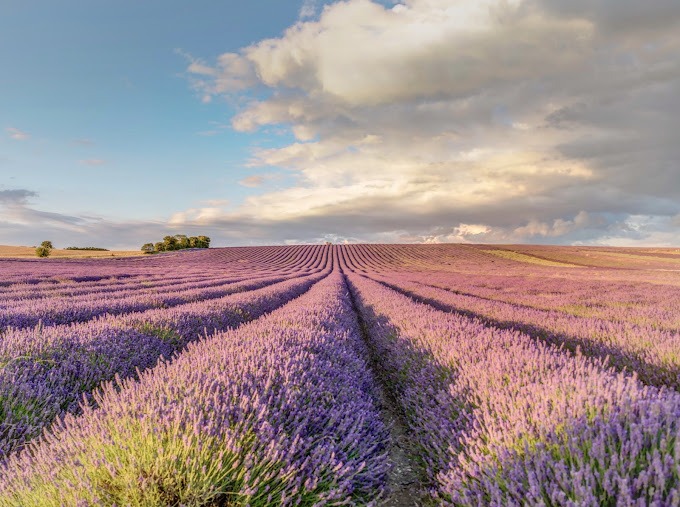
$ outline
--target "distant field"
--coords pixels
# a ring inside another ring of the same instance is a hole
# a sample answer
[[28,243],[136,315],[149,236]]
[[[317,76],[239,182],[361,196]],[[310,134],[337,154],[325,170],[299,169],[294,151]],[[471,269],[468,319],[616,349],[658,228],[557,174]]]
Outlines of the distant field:
[[493,250],[502,251],[531,256],[537,259],[544,259],[549,261],[587,266],[632,269],[656,269],[661,270],[676,269],[680,270],[680,248],[631,248],[595,247],[524,245],[495,245]]
[[533,264],[556,267],[577,267],[576,265],[567,263],[554,261],[535,256],[502,249],[485,249],[484,252],[504,258],[520,262],[524,262]]
[[[125,257],[143,255],[142,251],[113,251],[72,250],[58,249],[53,249],[49,258],[90,258],[113,257]],[[36,258],[35,247],[19,246],[8,246],[0,245],[0,258]]]
[[215,248],[143,256],[139,252],[53,251],[56,259],[38,260],[29,247],[2,247],[0,263],[0,506],[59,507],[63,505],[234,506],[304,505],[587,506],[680,505],[680,249],[446,244],[418,245],[353,244]]

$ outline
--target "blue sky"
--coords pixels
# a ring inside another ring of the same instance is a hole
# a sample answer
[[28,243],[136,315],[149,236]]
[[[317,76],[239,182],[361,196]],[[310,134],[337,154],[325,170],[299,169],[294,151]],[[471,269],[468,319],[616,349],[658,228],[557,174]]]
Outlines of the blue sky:
[[0,9],[0,244],[34,244],[49,238],[58,246],[83,245],[128,249],[173,233],[209,234],[217,245],[293,243],[323,240],[425,242],[441,241],[677,245],[680,240],[680,152],[674,135],[680,125],[677,97],[680,93],[680,5],[674,0],[651,0],[643,4],[629,0],[435,0],[315,2],[118,1],[4,1]]
[[0,126],[21,130],[29,136],[23,143],[4,135],[0,142],[3,188],[27,188],[39,193],[39,206],[69,214],[84,213],[126,219],[151,218],[162,220],[180,207],[206,200],[228,200],[236,203],[250,190],[236,183],[252,171],[243,167],[251,147],[279,141],[265,134],[256,138],[223,128],[233,111],[226,102],[217,107],[203,105],[187,87],[184,52],[213,58],[225,50],[236,49],[258,39],[275,36],[298,18],[299,5],[274,0],[249,2],[246,9],[241,2],[168,2],[14,1],[3,2],[0,20],[0,61],[5,71],[0,79]]

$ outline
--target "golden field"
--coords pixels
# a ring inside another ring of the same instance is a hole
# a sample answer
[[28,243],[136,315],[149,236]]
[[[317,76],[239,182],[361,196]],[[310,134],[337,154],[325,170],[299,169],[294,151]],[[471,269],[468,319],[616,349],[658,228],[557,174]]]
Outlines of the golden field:
[[[142,251],[118,251],[114,250],[108,251],[78,250],[55,249],[52,250],[49,258],[98,258],[121,257],[125,257],[143,255]],[[36,258],[35,247],[25,246],[12,246],[0,245],[0,258]]]

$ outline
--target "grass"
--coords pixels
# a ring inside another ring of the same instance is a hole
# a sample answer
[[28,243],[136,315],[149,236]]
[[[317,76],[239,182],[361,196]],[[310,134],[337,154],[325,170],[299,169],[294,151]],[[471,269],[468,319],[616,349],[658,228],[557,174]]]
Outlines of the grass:
[[482,251],[499,257],[515,261],[553,267],[565,267],[569,268],[580,267],[575,265],[561,262],[553,261],[508,250],[486,249]]
[[[142,251],[114,251],[75,250],[57,249],[53,249],[49,258],[101,258],[137,256],[144,255]],[[35,247],[23,246],[14,246],[0,245],[0,258],[37,258],[35,251]]]

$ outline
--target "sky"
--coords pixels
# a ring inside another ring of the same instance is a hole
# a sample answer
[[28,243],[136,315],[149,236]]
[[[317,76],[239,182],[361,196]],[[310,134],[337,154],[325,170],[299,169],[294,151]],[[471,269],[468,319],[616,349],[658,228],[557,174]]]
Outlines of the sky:
[[56,245],[134,249],[170,234],[209,235],[214,246],[305,243],[322,241],[428,243],[442,242],[657,246],[680,246],[680,3],[676,0],[365,0],[328,1],[100,0],[0,0],[0,244],[33,245],[49,239]]

